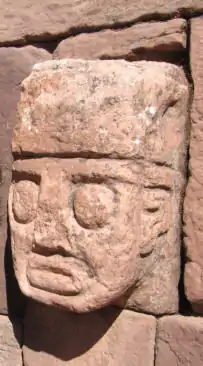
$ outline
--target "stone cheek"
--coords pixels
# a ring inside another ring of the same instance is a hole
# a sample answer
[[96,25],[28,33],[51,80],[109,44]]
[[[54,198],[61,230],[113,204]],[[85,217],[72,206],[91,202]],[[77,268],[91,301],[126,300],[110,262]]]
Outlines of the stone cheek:
[[177,312],[178,296],[181,199],[185,180],[186,129],[188,88],[182,73],[177,67],[165,63],[140,62],[132,64],[122,61],[97,61],[63,60],[35,65],[33,72],[24,82],[19,109],[19,120],[14,133],[13,151],[20,159],[28,156],[34,159],[17,160],[13,167],[13,179],[9,200],[9,213],[12,236],[12,247],[16,276],[23,292],[28,296],[42,302],[77,312],[85,312],[103,307],[111,303],[137,310],[157,314]]

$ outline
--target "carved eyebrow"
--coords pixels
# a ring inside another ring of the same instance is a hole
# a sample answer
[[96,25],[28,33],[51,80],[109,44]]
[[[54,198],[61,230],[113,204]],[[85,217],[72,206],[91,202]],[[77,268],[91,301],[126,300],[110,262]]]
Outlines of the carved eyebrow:
[[106,182],[109,178],[108,176],[105,176],[101,174],[90,175],[83,173],[76,173],[71,176],[71,179],[73,183],[77,183],[83,181],[81,182],[92,183],[98,183],[98,184]]
[[75,176],[71,179],[73,183],[83,183],[92,184],[90,183],[101,184],[106,183],[106,184],[114,182],[130,184],[134,184],[138,183],[136,181],[132,179],[128,179],[124,177],[118,176],[103,176],[91,177],[83,175],[77,176]]
[[63,171],[65,175],[69,176],[70,180],[74,182],[78,182],[82,180],[83,182],[101,183],[111,180],[129,183],[133,184],[138,183],[140,179],[138,179],[141,171],[141,166],[137,164],[128,161],[124,162],[120,162],[107,159],[98,161],[93,160],[88,160],[84,163],[82,162],[78,162],[77,167],[77,171],[74,171],[67,166],[63,165]]
[[130,160],[121,161],[110,159],[94,160],[96,159],[55,159],[45,158],[40,160],[36,159],[16,161],[14,164],[14,171],[13,175],[21,176],[19,180],[23,180],[22,175],[33,181],[40,182],[44,169],[48,170],[52,168],[52,164],[58,167],[59,171],[62,170],[65,178],[73,181],[74,182],[80,181],[100,183],[110,180],[115,180],[126,183],[136,184],[140,182],[140,174],[142,170],[141,164],[136,163]]

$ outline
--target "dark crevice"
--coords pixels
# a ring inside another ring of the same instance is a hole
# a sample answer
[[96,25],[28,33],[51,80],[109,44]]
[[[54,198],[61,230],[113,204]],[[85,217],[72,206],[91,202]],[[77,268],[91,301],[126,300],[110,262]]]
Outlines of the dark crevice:
[[79,151],[81,152],[54,153],[50,153],[48,152],[44,153],[26,152],[22,152],[22,154],[13,154],[14,158],[15,161],[19,160],[42,159],[44,158],[63,159],[77,158],[82,159],[103,159],[108,158],[106,159],[124,160],[128,160],[130,161],[135,159],[135,157],[138,162],[138,160],[142,160],[145,158],[142,156],[122,156],[118,153],[117,152],[107,153],[103,153],[91,151]]
[[22,318],[24,317],[24,313],[26,300],[24,296],[21,292],[17,281],[15,276],[12,257],[11,244],[11,237],[10,228],[8,227],[7,241],[6,244],[4,259],[5,272],[6,280],[7,305],[8,309],[8,314],[11,319],[14,318]]
[[156,361],[157,349],[157,345],[158,333],[157,335],[158,331],[158,319],[156,319],[156,324],[155,335],[154,350],[154,355],[153,366],[156,366]]
[[188,106],[188,119],[187,132],[187,142],[188,140],[187,147],[187,158],[186,175],[187,181],[188,181],[190,173],[189,172],[189,158],[190,160],[189,151],[189,147],[191,128],[191,114],[190,116],[191,111],[194,93],[194,82],[192,77],[192,73],[190,61],[190,57],[191,39],[191,22],[189,19],[187,29],[187,48],[186,46],[187,51],[185,60],[184,69],[185,74],[188,81],[190,90]]
[[119,55],[115,57],[112,57],[103,55],[100,59],[103,60],[113,60],[124,59],[127,61],[131,62],[140,61],[144,61],[142,60],[148,61],[165,62],[173,64],[179,64],[184,63],[184,60],[186,56],[186,54],[185,50],[175,50],[171,47],[170,51],[166,51],[159,46],[160,47],[154,47],[154,48],[150,50],[146,48],[143,47],[132,52],[126,55]]
[[51,257],[55,255],[59,255],[64,258],[72,258],[73,256],[73,255],[66,251],[63,246],[59,245],[58,245],[55,247],[41,246],[36,243],[34,243],[34,247],[32,248],[32,252],[41,256],[46,257]]
[[145,210],[150,213],[154,213],[159,211],[159,207],[149,207]]
[[190,53],[191,35],[191,22],[189,19],[187,22],[186,32],[187,38],[186,49],[187,51],[185,55],[184,62],[183,66],[184,66],[185,73],[190,85],[191,85],[193,92],[193,86],[194,86],[191,69],[190,60]]
[[[22,366],[26,366],[24,356],[23,347],[21,350],[22,364]],[[23,346],[25,343],[24,341]]]
[[21,350],[22,366],[25,366],[24,358],[23,347],[25,343],[25,318],[26,306],[25,304],[24,311],[24,316],[21,322],[22,331],[21,338],[22,341]]
[[179,283],[179,310],[180,314],[185,315],[189,315],[192,311],[191,305],[190,304],[186,297],[184,287],[184,274],[186,258],[185,248],[183,242],[184,238],[184,234],[182,232],[181,239],[181,253],[180,251],[181,257],[181,263],[180,274],[181,272]]
[[41,176],[36,173],[30,172],[23,172],[13,171],[12,174],[12,181],[16,183],[22,181],[27,180],[33,182],[38,185],[39,185],[41,180]]
[[54,41],[49,40],[51,41],[39,42],[34,43],[31,45],[37,48],[43,49],[51,54],[53,54],[58,45],[61,41],[57,40],[52,40]]
[[144,188],[147,188],[153,190],[160,190],[158,189],[163,190],[169,192],[171,192],[172,189],[173,188],[164,184],[159,184],[157,183],[156,185],[152,184],[144,184]]
[[[188,181],[190,175],[189,168],[189,161],[190,157],[189,152],[190,130],[191,128],[190,113],[192,104],[194,89],[194,85],[192,77],[190,61],[190,53],[191,31],[191,25],[189,19],[187,30],[187,51],[183,68],[190,87],[190,96],[188,106],[188,119],[187,134],[187,138],[188,144],[187,142],[186,165],[186,185]],[[181,244],[181,273],[179,283],[179,310],[181,314],[186,315],[190,315],[192,312],[192,308],[189,302],[186,297],[184,287],[184,278],[185,264],[187,260],[186,255],[186,250],[184,244],[184,238],[185,240],[184,231],[184,222],[182,216],[182,221]],[[184,201],[185,194],[182,200]],[[182,211],[183,213],[183,208]]]

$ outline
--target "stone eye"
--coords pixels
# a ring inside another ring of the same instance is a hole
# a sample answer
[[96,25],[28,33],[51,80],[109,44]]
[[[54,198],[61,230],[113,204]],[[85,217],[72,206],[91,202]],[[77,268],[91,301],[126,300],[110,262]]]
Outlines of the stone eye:
[[33,182],[28,180],[23,180],[14,184],[13,198],[12,207],[15,220],[21,223],[25,224],[30,222],[35,218],[37,207],[38,202],[39,186]]
[[75,217],[78,223],[83,227],[88,229],[99,228],[103,227],[107,222],[112,213],[114,205],[114,193],[108,188],[104,186],[96,184],[87,184],[82,187],[78,188],[78,189],[75,193],[74,199],[73,206]]

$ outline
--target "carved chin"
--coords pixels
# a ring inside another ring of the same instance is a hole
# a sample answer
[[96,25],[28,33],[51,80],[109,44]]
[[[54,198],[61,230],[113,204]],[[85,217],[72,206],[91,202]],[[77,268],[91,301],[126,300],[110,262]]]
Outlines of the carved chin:
[[[57,256],[52,256],[55,258],[43,258],[35,253],[31,253],[24,276],[19,279],[20,288],[25,295],[35,300],[45,304],[61,308],[79,313],[83,313],[96,310],[106,306],[112,303],[124,293],[134,281],[134,278],[129,279],[129,282],[114,281],[113,283],[105,284],[100,283],[97,277],[90,275],[88,266],[86,267],[87,271],[85,271],[85,264],[75,258],[57,258]],[[80,272],[77,270],[80,262]]]
[[79,293],[74,293],[70,294],[70,293],[64,294],[66,293],[60,294],[52,293],[49,291],[45,291],[42,289],[35,287],[30,284],[27,288],[25,295],[39,302],[66,310],[71,311],[78,313],[85,313],[91,311],[97,310],[115,302],[116,299],[120,296],[116,293],[110,295],[108,289],[104,287],[100,283],[95,283],[92,288],[86,290]]

